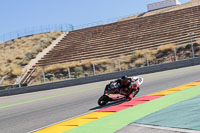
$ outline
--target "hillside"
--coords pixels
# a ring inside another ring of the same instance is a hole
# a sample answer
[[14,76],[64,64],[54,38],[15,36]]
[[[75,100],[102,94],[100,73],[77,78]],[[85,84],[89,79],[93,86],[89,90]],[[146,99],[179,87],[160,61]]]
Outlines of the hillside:
[[16,80],[17,76],[20,76],[23,68],[28,64],[31,59],[35,58],[37,54],[43,50],[45,48],[49,46],[52,42],[54,40],[61,35],[61,32],[57,31],[56,32],[52,32],[48,33],[38,34],[26,37],[24,37],[12,40],[2,43],[0,43],[0,79],[5,76],[6,76],[6,78],[2,85],[7,85],[14,84],[15,80]]

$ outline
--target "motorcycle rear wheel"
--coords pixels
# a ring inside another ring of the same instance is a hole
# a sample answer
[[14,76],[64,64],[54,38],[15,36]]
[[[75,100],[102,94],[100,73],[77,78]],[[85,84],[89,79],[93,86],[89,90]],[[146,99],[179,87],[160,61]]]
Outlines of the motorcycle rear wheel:
[[110,98],[106,95],[104,95],[100,97],[98,101],[98,104],[101,106],[105,105],[109,102]]

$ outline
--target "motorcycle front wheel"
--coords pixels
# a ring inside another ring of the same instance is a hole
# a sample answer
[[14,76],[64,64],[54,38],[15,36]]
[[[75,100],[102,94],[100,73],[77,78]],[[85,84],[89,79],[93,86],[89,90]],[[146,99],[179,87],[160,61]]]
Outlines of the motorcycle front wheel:
[[105,105],[109,102],[110,98],[106,95],[104,95],[100,97],[98,101],[98,104],[101,106]]
[[134,97],[138,94],[138,93],[140,90],[140,88],[138,87],[136,92],[135,90]]

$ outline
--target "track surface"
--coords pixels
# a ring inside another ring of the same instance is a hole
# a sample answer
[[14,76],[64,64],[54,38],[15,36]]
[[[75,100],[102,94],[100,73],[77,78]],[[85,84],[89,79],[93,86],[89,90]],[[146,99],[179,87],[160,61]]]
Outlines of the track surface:
[[[48,125],[70,118],[93,110],[94,109],[98,109],[97,102],[98,98],[102,95],[104,88],[105,84],[110,81],[105,81],[101,82],[70,87],[57,89],[53,90],[30,93],[4,97],[0,97],[0,131],[4,133],[25,133]],[[162,72],[143,75],[138,75],[144,77],[144,82],[139,93],[137,97],[145,95],[162,90],[170,88],[177,86],[197,80],[200,80],[200,66],[193,66],[195,67],[190,67]]]

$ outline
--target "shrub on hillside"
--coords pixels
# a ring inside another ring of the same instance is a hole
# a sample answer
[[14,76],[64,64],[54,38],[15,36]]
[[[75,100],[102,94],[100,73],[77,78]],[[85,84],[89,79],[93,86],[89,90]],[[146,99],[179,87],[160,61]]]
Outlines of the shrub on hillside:
[[192,44],[191,46],[191,44],[187,44],[185,47],[185,49],[191,49]]
[[138,67],[144,66],[146,62],[146,59],[144,58],[140,58],[135,61],[135,66]]
[[186,46],[187,45],[182,45],[178,47],[177,52],[184,51]]
[[101,63],[103,64],[99,64],[95,65],[96,70],[100,72],[105,72],[107,69],[106,63]]
[[47,73],[46,75],[45,73],[45,78],[48,80],[53,80],[55,76],[53,73]]
[[75,78],[76,78],[83,74],[83,68],[81,67],[76,67],[74,68],[75,76],[74,74]]
[[34,58],[35,57],[33,53],[27,52],[25,55],[24,60],[27,60],[28,61]]
[[141,51],[137,51],[139,50],[135,51],[134,50],[132,57],[133,60],[139,58],[141,58],[145,55],[142,55]]
[[171,52],[175,50],[173,49],[177,47],[173,44],[169,44],[167,45],[162,45],[158,47],[156,55],[156,58],[162,58],[162,57],[167,55],[171,53]]

